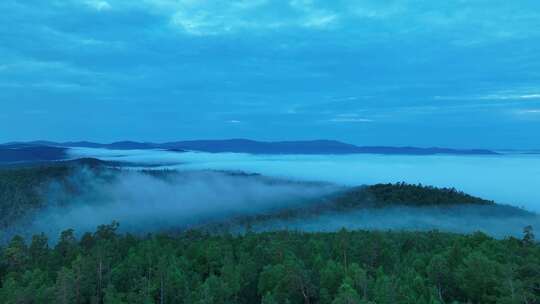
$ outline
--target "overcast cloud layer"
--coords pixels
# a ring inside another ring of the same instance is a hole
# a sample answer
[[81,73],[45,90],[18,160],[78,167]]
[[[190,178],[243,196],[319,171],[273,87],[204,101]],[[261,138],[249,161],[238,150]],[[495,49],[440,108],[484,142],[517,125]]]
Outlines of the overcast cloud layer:
[[367,145],[404,145],[491,148],[539,148],[537,141],[540,130],[540,3],[536,0],[512,1],[418,1],[228,0],[224,1],[166,0],[103,0],[29,1],[3,0],[0,4],[0,126],[0,141],[41,139],[110,141],[126,139],[156,141],[199,138],[247,137],[264,140],[329,138]]

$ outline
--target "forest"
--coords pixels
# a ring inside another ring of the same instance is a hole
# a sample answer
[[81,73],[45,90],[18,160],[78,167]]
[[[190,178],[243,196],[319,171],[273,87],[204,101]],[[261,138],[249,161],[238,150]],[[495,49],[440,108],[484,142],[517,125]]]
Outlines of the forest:
[[46,235],[35,235],[29,243],[20,237],[15,237],[1,250],[0,279],[0,302],[8,304],[23,303],[102,303],[106,304],[137,303],[292,303],[350,304],[359,303],[540,303],[540,246],[535,242],[532,227],[526,227],[522,238],[493,239],[482,233],[463,235],[436,232],[414,232],[340,231],[332,233],[306,233],[291,231],[260,233],[248,232],[242,235],[211,234],[192,229],[177,235],[158,234],[141,237],[117,233],[118,223],[100,226],[94,233],[85,233],[79,241],[72,230],[63,231],[57,244],[49,247]]
[[[297,205],[271,212],[231,219],[218,224],[150,234],[143,231],[135,234],[126,233],[117,222],[99,226],[94,232],[64,230],[57,239],[41,232],[28,239],[17,234],[0,246],[0,303],[13,304],[56,303],[98,304],[203,303],[325,304],[408,303],[540,303],[540,245],[536,242],[532,226],[525,226],[521,237],[493,238],[480,232],[465,235],[436,231],[390,231],[343,230],[332,232],[307,232],[287,230],[255,232],[250,225],[266,220],[297,217],[325,212],[346,212],[363,208],[385,208],[392,205],[422,207],[465,205],[493,207],[499,204],[472,196],[455,189],[398,183],[352,187],[321,198],[307,205]],[[45,191],[63,189],[62,204],[69,204],[89,181],[80,178],[80,169],[107,183],[119,178],[122,168],[108,167],[98,160],[86,159],[77,161],[17,168],[0,168],[0,208],[2,231],[26,215],[47,207]],[[294,181],[277,180],[242,172],[226,172],[226,174],[248,180],[259,179],[265,183],[299,183]],[[179,172],[175,171],[143,170],[141,174],[168,181]],[[502,212],[527,212],[511,207],[501,208]],[[242,233],[229,228],[235,225],[245,227]]]

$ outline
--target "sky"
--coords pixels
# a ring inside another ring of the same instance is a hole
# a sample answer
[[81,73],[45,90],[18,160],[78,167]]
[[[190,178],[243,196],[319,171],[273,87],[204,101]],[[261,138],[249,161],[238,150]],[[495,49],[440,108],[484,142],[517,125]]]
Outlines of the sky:
[[43,139],[56,141],[87,140],[106,142],[129,140],[161,142],[188,139],[248,138],[263,140],[335,139],[361,145],[391,145],[440,146],[460,148],[491,148],[538,149],[540,129],[540,2],[536,0],[402,1],[363,0],[225,0],[77,0],[1,0],[0,8],[0,142]]

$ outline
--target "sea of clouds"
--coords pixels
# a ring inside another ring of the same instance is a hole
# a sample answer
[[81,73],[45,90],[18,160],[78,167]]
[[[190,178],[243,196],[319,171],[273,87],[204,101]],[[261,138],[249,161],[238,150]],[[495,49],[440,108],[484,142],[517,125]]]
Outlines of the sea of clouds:
[[[74,228],[77,234],[94,231],[97,226],[118,220],[122,231],[142,234],[161,231],[178,231],[211,223],[231,223],[230,231],[241,231],[246,227],[229,221],[234,218],[270,213],[286,208],[302,208],[304,204],[320,202],[321,197],[334,194],[351,186],[402,181],[444,187],[454,187],[474,195],[538,212],[540,207],[537,203],[540,175],[540,158],[530,155],[464,156],[439,155],[435,156],[397,156],[360,154],[356,155],[254,155],[234,153],[221,153],[179,152],[156,150],[117,150],[77,148],[69,150],[72,158],[93,157],[104,160],[125,162],[127,166],[115,173],[112,179],[103,176],[88,168],[82,168],[74,172],[70,179],[77,191],[76,195],[53,183],[42,190],[47,199],[47,207],[29,215],[3,234],[1,238],[7,240],[14,234],[30,235],[44,231],[53,242],[62,230]],[[254,229],[260,231],[282,229],[309,231],[335,231],[341,229],[414,230],[438,230],[462,233],[481,231],[496,237],[519,236],[524,226],[530,225],[540,229],[540,216],[531,214],[507,213],[508,209],[477,206],[456,206],[448,208],[427,207],[421,208],[394,206],[381,209],[364,209],[342,213],[331,212],[285,220],[275,219],[255,223]],[[162,175],[142,170],[175,169]],[[263,174],[262,176],[239,174],[238,171]]]
[[95,157],[106,160],[123,161],[147,165],[159,165],[164,168],[183,170],[238,170],[263,174],[269,176],[308,181],[323,181],[348,186],[394,182],[419,183],[441,187],[454,187],[467,193],[504,204],[512,205],[540,213],[540,155],[528,154],[476,155],[430,155],[426,156],[406,155],[386,155],[364,154],[342,155],[256,155],[236,153],[215,153],[189,152],[183,153],[158,150],[123,150],[119,151],[102,149],[75,148],[70,150],[71,157]]

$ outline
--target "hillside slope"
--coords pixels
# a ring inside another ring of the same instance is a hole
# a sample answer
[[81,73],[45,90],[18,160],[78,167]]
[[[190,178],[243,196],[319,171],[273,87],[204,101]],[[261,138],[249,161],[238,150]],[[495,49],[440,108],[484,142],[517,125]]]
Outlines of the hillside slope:
[[[54,197],[56,207],[75,203],[78,195],[85,194],[85,201],[98,198],[101,191],[110,191],[110,185],[123,182],[121,172],[129,172],[95,159],[84,159],[80,160],[20,168],[0,169],[0,227],[8,227],[26,215],[31,214],[48,207],[50,197]],[[350,188],[305,201],[292,198],[287,202],[275,202],[275,208],[262,208],[258,211],[254,209],[248,217],[230,214],[231,219],[223,215],[212,220],[227,222],[253,222],[285,218],[289,219],[331,212],[346,212],[368,208],[384,208],[394,206],[422,207],[472,205],[477,206],[492,206],[503,208],[509,214],[525,215],[529,212],[509,206],[504,207],[483,199],[471,196],[453,189],[443,189],[426,186],[400,183],[396,184],[380,184]],[[218,174],[201,175],[197,176],[175,171],[144,170],[139,173],[150,178],[146,183],[153,179],[170,181],[172,183],[193,183],[192,178],[196,178],[195,185],[205,182],[205,177],[215,182],[207,189],[219,193],[223,174],[235,177],[233,184],[240,186],[239,194],[243,185],[248,185],[256,191],[262,186],[269,185],[268,191],[280,191],[284,187],[304,187],[305,191],[312,191],[320,186],[310,183],[268,178],[259,175],[247,174],[240,172],[222,172]],[[171,184],[167,191],[175,191],[175,185]],[[127,194],[131,193],[130,186],[126,184]],[[227,204],[235,204],[234,200],[224,204],[225,211]],[[145,191],[139,191],[137,195],[147,195]],[[203,205],[209,202],[198,202]],[[268,201],[266,205],[273,204]],[[231,199],[223,197],[227,201]]]

